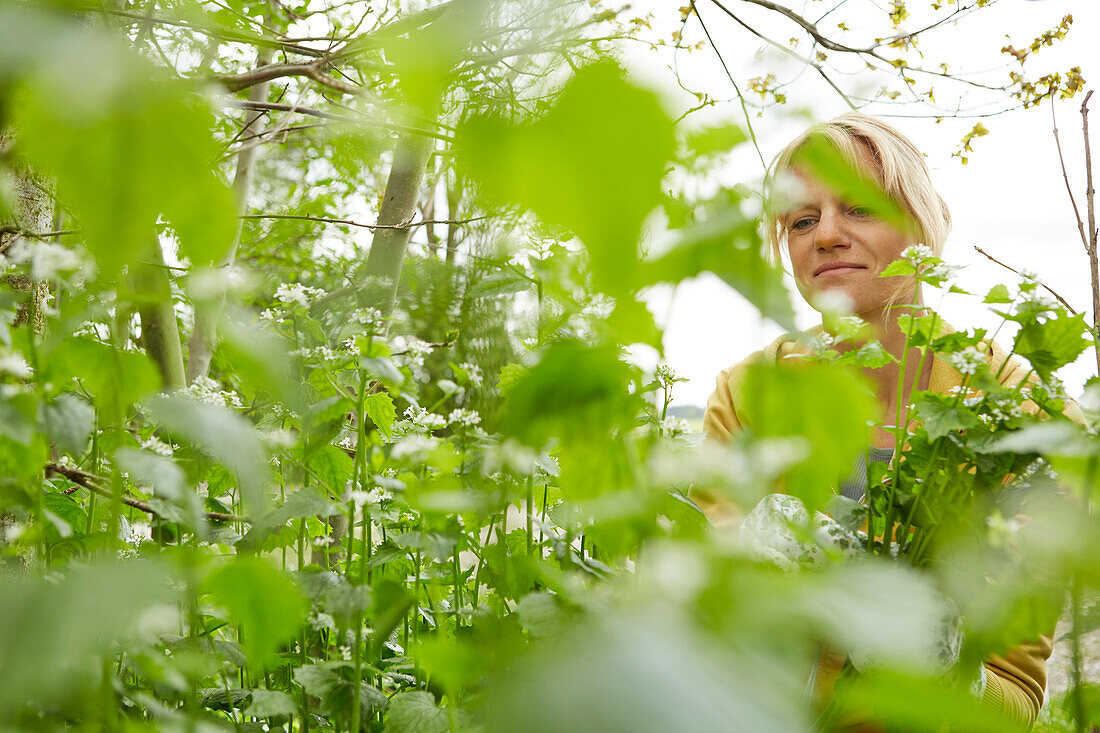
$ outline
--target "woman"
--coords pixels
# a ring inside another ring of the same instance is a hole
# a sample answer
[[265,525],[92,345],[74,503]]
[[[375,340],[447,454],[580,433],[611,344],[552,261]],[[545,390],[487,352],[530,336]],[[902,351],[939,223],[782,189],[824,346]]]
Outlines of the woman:
[[[842,300],[876,331],[875,336],[897,360],[875,369],[863,369],[881,405],[881,422],[870,439],[870,460],[888,462],[892,456],[895,437],[882,427],[894,423],[898,404],[907,405],[914,389],[946,393],[963,383],[961,375],[940,358],[922,361],[917,347],[904,354],[907,336],[897,323],[901,310],[891,307],[896,303],[922,303],[919,287],[911,278],[879,278],[879,274],[911,245],[922,244],[939,256],[950,228],[949,210],[934,188],[922,155],[908,139],[878,119],[852,112],[812,128],[789,144],[777,157],[769,177],[768,233],[775,256],[786,250],[797,287],[809,303]],[[1051,636],[1042,636],[986,660],[983,673],[982,703],[1028,725],[1034,721],[1043,702]],[[781,337],[764,350],[720,373],[707,407],[703,426],[710,440],[725,441],[744,424],[737,394],[747,365],[762,360],[774,363],[788,356],[809,353],[804,333]],[[825,143],[899,204],[904,213],[897,226],[838,195],[835,188],[814,177],[805,163],[807,148]],[[1006,353],[990,341],[986,357],[1004,385],[1016,384],[1028,372],[1015,357],[1005,366]],[[828,695],[844,659],[826,654],[817,670],[816,693]],[[734,513],[729,506],[705,501],[698,502],[716,524],[729,524]],[[857,474],[839,488],[849,497],[861,499],[866,487],[866,474]],[[899,379],[902,362],[906,365],[900,392]]]

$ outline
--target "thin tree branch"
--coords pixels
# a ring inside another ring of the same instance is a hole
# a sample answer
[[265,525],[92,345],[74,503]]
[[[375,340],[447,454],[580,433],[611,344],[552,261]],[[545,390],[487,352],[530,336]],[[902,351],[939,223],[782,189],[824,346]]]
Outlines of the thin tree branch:
[[448,142],[452,142],[452,138],[444,134],[422,128],[396,123],[378,123],[366,118],[358,118],[346,115],[339,115],[312,108],[285,104],[265,102],[257,102],[233,99],[226,102],[227,106],[248,110],[266,110],[292,112],[324,119],[336,120],[379,128],[394,132],[405,132],[411,134],[434,138]]
[[[1039,285],[1049,292],[1052,295],[1073,315],[1077,315],[1077,311],[1061,296],[1040,280]],[[974,245],[975,250],[997,264],[1020,276],[1019,271],[1007,264],[997,259],[978,246]]]
[[[765,8],[784,16],[798,25],[820,45],[825,48],[833,51],[858,54],[869,54],[877,57],[876,47],[856,48],[837,43],[822,34],[816,25],[790,9],[769,0],[741,0],[749,3]],[[710,1],[727,13],[730,12],[717,0]]]
[[459,225],[492,218],[488,215],[456,220],[439,220],[431,219],[392,225],[374,224],[367,224],[350,220],[308,216],[303,215],[255,214],[242,216],[241,219],[280,219],[303,220],[334,224],[339,224],[374,230],[379,229],[412,229],[424,225],[438,224]]
[[1100,266],[1098,266],[1097,234],[1095,211],[1095,197],[1088,119],[1088,104],[1093,94],[1093,90],[1089,90],[1084,99],[1081,108],[1084,141],[1086,176],[1086,205],[1089,233],[1088,254],[1090,262],[1091,288],[1092,292],[1094,349],[1096,357],[1098,375],[1100,375]]
[[279,78],[301,76],[311,79],[321,85],[347,95],[360,96],[366,92],[364,88],[348,84],[322,72],[319,68],[328,62],[322,59],[315,62],[296,64],[270,64],[236,75],[218,75],[212,78],[225,86],[232,93]]
[[[114,498],[112,492],[99,484],[108,483],[107,479],[76,468],[65,466],[59,463],[53,462],[45,464],[46,472],[59,475],[80,486],[92,492],[108,498]],[[232,514],[217,512],[204,512],[203,516],[209,520],[252,523],[247,517]],[[133,498],[123,496],[121,500],[123,504],[157,516],[161,516],[159,512],[147,503]]]
[[1060,164],[1068,195],[1071,202],[1083,247],[1085,248],[1086,254],[1089,252],[1089,239],[1085,231],[1085,227],[1081,217],[1080,211],[1072,191],[1072,187],[1067,172],[1056,119],[1054,99],[1052,95],[1051,101],[1053,132]]

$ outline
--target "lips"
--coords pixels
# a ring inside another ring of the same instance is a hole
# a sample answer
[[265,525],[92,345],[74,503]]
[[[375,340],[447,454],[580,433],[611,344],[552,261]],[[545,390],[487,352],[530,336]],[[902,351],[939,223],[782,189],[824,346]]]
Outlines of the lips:
[[839,261],[827,263],[820,266],[814,271],[814,277],[818,277],[824,274],[831,273],[838,275],[857,270],[867,269],[866,266],[855,263]]

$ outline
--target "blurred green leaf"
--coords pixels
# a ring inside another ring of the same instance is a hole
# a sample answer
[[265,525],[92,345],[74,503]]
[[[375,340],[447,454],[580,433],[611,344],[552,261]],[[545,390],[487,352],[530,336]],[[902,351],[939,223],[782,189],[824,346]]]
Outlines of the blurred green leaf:
[[736,211],[728,211],[682,230],[670,250],[642,263],[641,280],[642,284],[667,283],[675,284],[705,272],[712,272],[742,295],[764,315],[789,330],[796,330],[793,311],[781,271],[764,259],[756,222]]
[[717,153],[725,153],[744,142],[748,139],[744,131],[736,125],[730,124],[724,124],[690,130],[685,135],[685,144],[689,152],[689,158],[695,158]]
[[439,708],[433,696],[426,692],[414,691],[397,694],[391,701],[385,729],[386,733],[448,733],[451,729],[447,712]]
[[[133,264],[152,239],[160,215],[177,231],[182,253],[198,265],[219,261],[233,240],[236,231],[235,208],[231,191],[218,177],[212,165],[220,153],[211,136],[212,115],[186,82],[170,77],[105,33],[75,24],[59,26],[50,43],[30,47],[24,76],[11,102],[12,125],[20,130],[19,149],[36,167],[55,176],[59,199],[68,205],[80,224],[85,244],[94,254],[104,277],[115,278],[125,265]],[[24,25],[23,10],[0,8],[0,45],[28,46],[11,37]]]
[[260,666],[273,662],[279,646],[294,637],[308,610],[308,605],[296,586],[281,572],[257,557],[237,556],[224,566],[212,572],[204,584],[204,590],[213,597],[214,602],[226,608],[232,620],[242,625],[241,644],[253,664]]
[[108,423],[118,407],[124,411],[135,402],[160,388],[161,380],[152,362],[142,353],[118,350],[108,345],[80,338],[70,338],[57,345],[49,355],[44,370],[44,377],[58,384],[66,384],[74,378],[82,382],[84,389],[92,394],[99,412]]
[[588,346],[576,341],[559,341],[548,346],[538,363],[521,374],[508,388],[500,428],[504,434],[517,437],[534,446],[540,446],[554,437],[571,442],[582,442],[598,437],[605,440],[612,430],[633,424],[638,404],[637,398],[627,391],[635,372],[619,358],[616,348],[606,346]]
[[60,450],[78,458],[87,445],[92,431],[95,425],[95,411],[85,400],[73,394],[61,394],[45,407],[43,413],[44,429],[51,442]]
[[916,417],[921,420],[931,440],[935,440],[955,431],[963,431],[982,427],[983,425],[975,413],[961,404],[956,406],[957,399],[953,396],[925,392],[916,401]]
[[0,656],[4,661],[0,668],[0,720],[15,721],[27,703],[48,704],[77,696],[99,684],[103,655],[114,652],[115,642],[136,637],[137,621],[160,604],[173,602],[168,580],[173,575],[167,568],[151,562],[135,561],[77,567],[50,581],[35,577],[0,576]]
[[175,396],[157,396],[148,401],[146,409],[151,419],[177,436],[194,444],[234,473],[239,483],[243,498],[249,511],[255,513],[263,511],[266,500],[265,494],[268,466],[262,445],[254,427],[249,421],[224,407],[199,403],[187,398]]
[[251,703],[245,711],[251,716],[258,717],[290,716],[297,714],[297,706],[293,699],[286,693],[274,690],[266,690],[259,689],[251,691]]
[[851,371],[840,367],[811,363],[770,365],[757,363],[749,367],[740,392],[735,398],[754,433],[761,437],[801,437],[807,440],[810,450],[809,456],[786,474],[785,490],[803,500],[810,511],[820,507],[832,496],[833,490],[850,472],[856,455],[867,448],[869,439],[868,424],[877,417],[880,408],[869,387]]
[[795,170],[803,169],[821,182],[846,204],[869,209],[873,215],[902,232],[910,232],[913,228],[913,222],[905,207],[886,193],[855,164],[847,159],[827,138],[821,135],[814,135],[799,148],[793,160]]
[[571,229],[587,246],[595,288],[613,295],[626,295],[637,285],[638,239],[645,216],[661,202],[661,181],[674,149],[672,125],[653,93],[641,90],[624,79],[622,70],[606,60],[579,69],[553,106],[542,118],[516,125],[496,117],[474,117],[461,124],[455,136],[460,164],[492,200],[519,204],[534,211],[545,223]]

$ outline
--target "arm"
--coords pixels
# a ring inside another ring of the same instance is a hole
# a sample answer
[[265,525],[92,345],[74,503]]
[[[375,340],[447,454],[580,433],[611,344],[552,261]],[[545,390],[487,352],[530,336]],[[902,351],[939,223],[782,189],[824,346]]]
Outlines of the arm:
[[1041,635],[1037,642],[1020,644],[1009,649],[1004,656],[994,655],[985,661],[986,685],[982,700],[984,706],[1028,727],[1033,725],[1043,704],[1046,681],[1046,661],[1052,652],[1052,636]]
[[[733,367],[720,372],[717,377],[715,390],[708,399],[703,423],[706,440],[724,444],[729,441],[732,435],[742,428],[733,401],[730,385],[730,373],[735,369]],[[739,523],[743,516],[743,511],[727,498],[719,493],[702,487],[692,486],[689,492],[689,497],[703,512],[715,527],[733,526]]]

